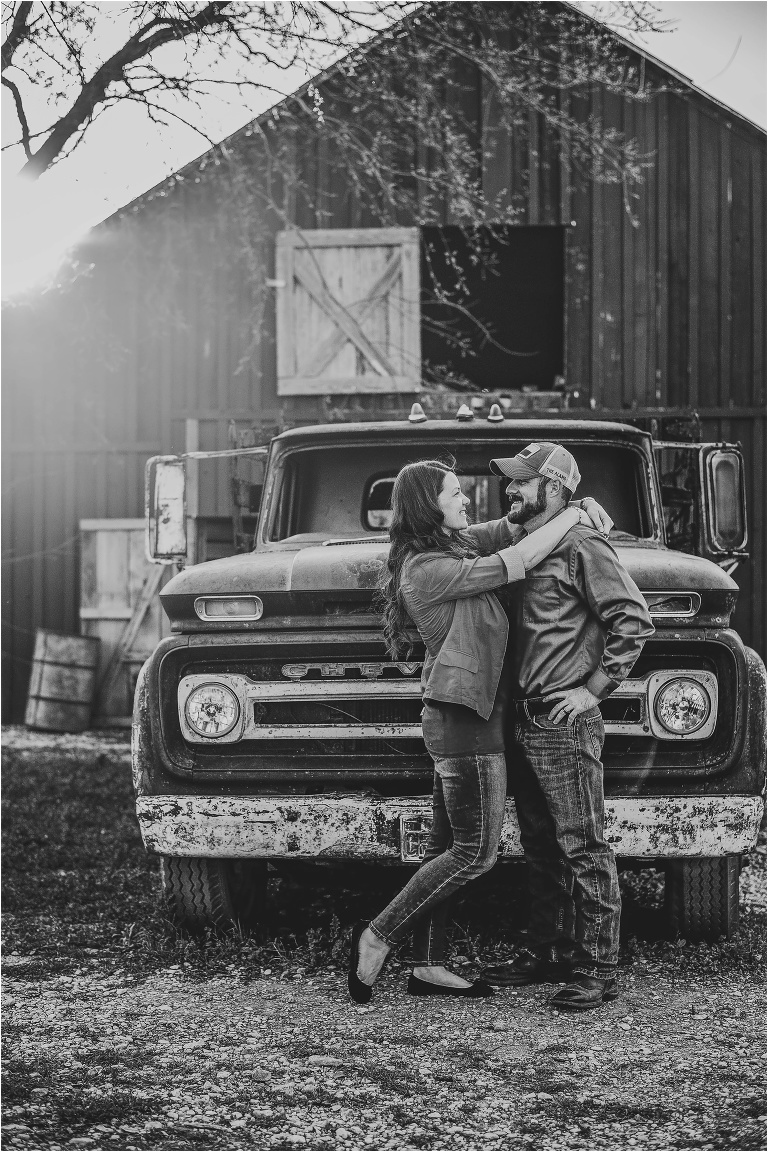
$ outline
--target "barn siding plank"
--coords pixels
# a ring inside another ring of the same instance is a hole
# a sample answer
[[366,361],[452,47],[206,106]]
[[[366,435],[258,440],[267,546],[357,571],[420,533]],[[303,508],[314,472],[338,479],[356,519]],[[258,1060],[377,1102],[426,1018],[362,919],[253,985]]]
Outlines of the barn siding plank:
[[[622,297],[620,330],[622,341],[622,357],[619,406],[630,409],[635,398],[635,382],[636,378],[635,357],[636,329],[637,325],[634,269],[636,265],[638,247],[641,241],[636,225],[637,203],[633,202],[631,214],[625,210],[621,213],[620,228],[620,252]],[[623,113],[623,133],[630,138],[635,138],[638,127],[639,110],[629,102],[624,102]]]
[[500,218],[512,207],[511,184],[512,149],[512,137],[502,120],[498,99],[488,81],[484,81],[482,89],[482,182],[484,198],[493,216]]
[[[591,322],[592,326],[591,345],[590,402],[599,407],[604,406],[606,362],[605,357],[605,325],[604,316],[606,307],[605,286],[606,234],[606,189],[604,184],[592,183],[591,254]],[[598,121],[604,118],[604,104],[601,92],[597,91],[592,94],[591,103],[592,113]]]
[[750,404],[752,400],[753,369],[752,314],[752,241],[750,159],[749,149],[744,141],[734,134],[731,150],[732,207],[731,218],[731,343],[729,373],[730,383],[730,402],[737,407]]
[[658,231],[657,198],[659,180],[658,159],[658,141],[656,129],[655,102],[649,102],[639,107],[643,125],[643,151],[655,160],[648,172],[643,196],[645,203],[645,233],[643,241],[646,276],[642,321],[644,357],[638,388],[642,388],[643,401],[638,397],[638,402],[653,406],[656,402],[656,346],[654,328],[657,294],[657,253]]
[[719,287],[719,353],[717,405],[728,406],[736,401],[731,377],[732,303],[732,280],[731,259],[732,239],[731,222],[733,193],[731,147],[731,132],[721,126],[719,133],[720,159],[718,188],[720,202],[718,246],[719,250],[719,266],[716,273]]
[[671,407],[684,406],[694,402],[690,392],[690,343],[689,326],[690,320],[689,299],[691,288],[689,271],[690,261],[690,200],[688,187],[690,151],[688,138],[689,118],[687,106],[679,96],[670,96],[670,126],[669,275],[669,330],[673,336],[669,343],[667,368],[668,380],[668,402]]
[[[588,404],[591,388],[593,355],[592,350],[593,328],[592,322],[593,302],[593,266],[595,254],[591,246],[592,221],[594,212],[593,188],[576,173],[572,173],[573,188],[572,195],[573,226],[566,235],[566,280],[564,305],[567,311],[566,378],[570,389],[577,393],[574,397],[574,404]],[[587,104],[584,100],[574,100],[573,105],[586,113]]]
[[754,225],[752,282],[753,299],[754,385],[753,404],[764,406],[766,402],[766,344],[766,239],[765,216],[766,192],[766,158],[764,147],[759,153],[753,152],[751,159],[752,185],[752,208]]
[[[717,134],[702,130],[700,143],[699,192],[699,226],[700,244],[699,267],[699,325],[698,362],[700,366],[698,390],[698,401],[704,406],[718,407],[720,362],[719,347],[721,336],[721,295],[720,272],[722,257],[720,246],[720,222],[722,211],[720,199],[720,148]],[[710,126],[704,121],[703,128]]]
[[689,212],[688,223],[688,275],[689,279],[688,300],[688,362],[687,367],[688,393],[687,400],[691,407],[697,407],[700,402],[699,386],[700,382],[699,341],[701,296],[702,292],[700,280],[701,222],[700,218],[701,204],[701,177],[699,147],[699,114],[693,103],[689,100],[688,177]]
[[657,184],[656,274],[654,319],[656,338],[655,350],[654,401],[657,405],[668,405],[669,307],[670,182],[669,123],[669,96],[664,92],[656,102],[656,126],[658,171]]
[[[653,307],[653,292],[652,269],[650,257],[651,245],[655,243],[655,235],[653,231],[654,217],[652,209],[655,187],[651,171],[646,170],[635,209],[638,223],[631,263],[625,260],[625,275],[634,279],[634,314],[626,320],[632,329],[634,357],[629,367],[631,373],[630,402],[640,407],[651,403],[648,396],[649,320]],[[647,104],[636,105],[635,132],[640,154],[644,156],[653,151],[654,141],[650,138],[648,127],[649,109]]]

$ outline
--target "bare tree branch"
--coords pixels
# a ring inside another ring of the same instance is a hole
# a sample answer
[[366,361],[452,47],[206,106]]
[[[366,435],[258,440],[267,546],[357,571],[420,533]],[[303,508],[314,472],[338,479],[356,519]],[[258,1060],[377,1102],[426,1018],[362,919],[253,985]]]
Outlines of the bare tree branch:
[[27,34],[28,20],[32,5],[31,0],[25,0],[15,8],[9,33],[0,50],[0,62],[3,71],[10,66],[14,53]]
[[90,80],[85,82],[70,109],[60,118],[47,139],[21,170],[21,176],[37,178],[54,162],[80,127],[91,119],[95,110],[104,100],[109,86],[124,79],[129,66],[166,44],[180,40],[199,32],[206,27],[227,22],[223,10],[227,8],[227,3],[216,2],[207,4],[187,21],[170,18],[164,22],[156,18],[129,38],[126,44],[99,67]]
[[3,75],[1,83],[11,91],[14,101],[21,129],[21,143],[26,157],[29,161],[32,157],[30,145],[31,140],[28,123],[26,117],[21,96],[18,89],[15,84]]

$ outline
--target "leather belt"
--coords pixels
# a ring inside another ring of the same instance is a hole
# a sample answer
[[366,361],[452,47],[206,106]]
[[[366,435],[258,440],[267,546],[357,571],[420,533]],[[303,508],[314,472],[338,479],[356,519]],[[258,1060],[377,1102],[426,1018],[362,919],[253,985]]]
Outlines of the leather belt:
[[545,702],[544,697],[539,696],[525,699],[514,699],[510,702],[514,718],[518,723],[523,723],[531,719],[537,715],[548,714],[554,706],[553,701]]

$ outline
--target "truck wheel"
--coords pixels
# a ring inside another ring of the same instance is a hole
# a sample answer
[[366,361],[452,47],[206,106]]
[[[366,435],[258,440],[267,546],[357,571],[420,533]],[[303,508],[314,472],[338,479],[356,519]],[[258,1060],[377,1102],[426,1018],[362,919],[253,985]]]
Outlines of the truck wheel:
[[679,936],[692,941],[715,941],[722,937],[730,938],[738,928],[739,908],[739,880],[740,858],[737,854],[722,857],[681,859],[668,862],[666,866],[665,891],[665,918],[671,938]]
[[259,861],[160,856],[160,865],[163,896],[172,918],[177,926],[191,932],[200,932],[208,928],[226,930],[236,926],[247,931],[258,924],[263,903],[267,876],[267,864]]

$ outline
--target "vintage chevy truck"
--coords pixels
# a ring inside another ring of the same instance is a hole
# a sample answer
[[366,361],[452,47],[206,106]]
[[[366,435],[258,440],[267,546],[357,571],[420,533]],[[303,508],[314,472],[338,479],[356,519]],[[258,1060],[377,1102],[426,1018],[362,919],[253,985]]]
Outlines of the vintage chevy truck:
[[[146,849],[159,856],[164,893],[177,923],[190,929],[257,921],[269,864],[279,871],[312,861],[317,868],[359,863],[411,866],[419,862],[429,824],[432,769],[420,735],[420,649],[417,642],[406,661],[392,662],[385,650],[372,596],[387,552],[392,480],[405,462],[452,452],[476,523],[501,517],[507,512],[502,482],[489,473],[488,461],[536,440],[562,441],[577,457],[583,480],[578,493],[594,495],[613,515],[612,544],[648,601],[656,629],[629,677],[602,706],[607,732],[604,752],[608,838],[621,862],[663,867],[668,931],[695,940],[732,934],[738,918],[738,876],[742,854],[755,844],[762,816],[764,779],[765,668],[730,626],[739,588],[727,572],[747,554],[743,466],[738,445],[655,444],[649,432],[625,424],[567,419],[506,420],[495,406],[487,419],[427,419],[417,404],[408,420],[293,428],[249,454],[266,462],[252,550],[180,569],[160,595],[173,630],[141,670],[136,689],[133,731],[133,769],[138,820]],[[183,563],[186,550],[185,466],[202,453],[150,460],[147,470],[149,556],[155,561]],[[508,801],[499,864],[521,854],[513,801]],[[669,547],[670,532],[690,551]]]

